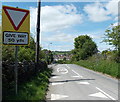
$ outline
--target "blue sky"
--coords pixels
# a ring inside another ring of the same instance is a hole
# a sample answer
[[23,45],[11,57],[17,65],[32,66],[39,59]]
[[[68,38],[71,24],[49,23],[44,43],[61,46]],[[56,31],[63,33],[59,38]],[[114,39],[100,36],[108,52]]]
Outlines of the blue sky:
[[[101,43],[101,42],[103,39],[105,32],[106,29],[110,27],[111,24],[116,24],[117,22],[117,18],[118,14],[117,13],[118,3],[113,0],[112,1],[106,2],[42,2],[41,13],[41,40],[40,42],[42,47],[45,48],[52,50],[58,50],[65,51],[72,50],[74,47],[74,38],[81,35],[87,35],[91,36],[96,43],[98,47],[99,50],[101,51],[105,50],[109,48],[113,49],[113,47],[105,43]],[[31,14],[31,36],[35,37],[33,38],[35,39],[36,34],[36,30],[35,25],[36,27],[37,13],[37,3],[35,2],[13,2],[5,2],[1,4],[4,5],[16,7],[18,6],[20,8],[29,9]]]

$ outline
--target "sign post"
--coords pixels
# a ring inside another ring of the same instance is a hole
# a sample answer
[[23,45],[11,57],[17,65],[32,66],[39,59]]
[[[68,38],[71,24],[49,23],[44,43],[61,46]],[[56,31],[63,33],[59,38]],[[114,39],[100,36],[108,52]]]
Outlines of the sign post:
[[15,92],[17,95],[18,87],[18,57],[17,59],[18,51],[18,45],[21,46],[25,45],[29,45],[29,40],[30,36],[29,38],[30,30],[30,15],[29,10],[28,10],[17,8],[7,6],[3,6],[2,9],[2,29],[3,41],[3,45],[9,45],[13,46],[14,44],[15,48],[15,71],[14,69],[15,73]]
[[18,57],[17,59],[18,53],[18,46],[15,46],[15,93],[17,94],[18,89],[17,85],[18,87]]

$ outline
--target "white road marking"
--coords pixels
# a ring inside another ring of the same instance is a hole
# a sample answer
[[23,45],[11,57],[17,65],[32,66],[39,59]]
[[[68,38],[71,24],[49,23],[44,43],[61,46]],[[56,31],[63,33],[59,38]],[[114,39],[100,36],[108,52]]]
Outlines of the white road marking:
[[79,75],[76,71],[72,70],[72,71],[80,77],[82,78],[84,76]]
[[70,68],[66,63],[67,68],[70,69]]
[[65,83],[52,83],[53,87],[55,85],[61,85]]
[[100,92],[97,93],[88,95],[90,96],[103,98],[109,98],[102,93]]
[[62,74],[67,74],[68,72],[69,71],[65,68],[61,67],[59,68],[57,68],[57,72],[60,72]]
[[70,76],[73,77],[81,77],[79,76]]
[[[81,77],[82,78],[84,76],[79,75],[76,71],[72,70],[76,75],[77,73],[77,76],[70,76],[73,77]],[[70,68],[66,63],[67,68],[69,68],[70,70]]]
[[91,83],[85,82],[77,82],[78,84],[82,84],[89,85]]
[[102,93],[108,97],[113,100],[117,100],[115,99],[106,93],[102,90],[100,88],[96,87],[96,89],[97,89],[102,92]]
[[51,78],[61,78],[58,76],[54,76]]
[[69,97],[66,95],[55,94],[51,94],[51,100],[60,100],[58,99]]

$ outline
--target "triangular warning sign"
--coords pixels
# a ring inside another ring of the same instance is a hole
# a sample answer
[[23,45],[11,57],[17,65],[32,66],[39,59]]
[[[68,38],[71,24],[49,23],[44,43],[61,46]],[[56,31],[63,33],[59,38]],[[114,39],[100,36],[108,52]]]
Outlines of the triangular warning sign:
[[9,7],[4,6],[3,9],[5,12],[8,18],[13,26],[15,30],[18,30],[26,18],[29,13],[29,12],[30,11],[17,8]]

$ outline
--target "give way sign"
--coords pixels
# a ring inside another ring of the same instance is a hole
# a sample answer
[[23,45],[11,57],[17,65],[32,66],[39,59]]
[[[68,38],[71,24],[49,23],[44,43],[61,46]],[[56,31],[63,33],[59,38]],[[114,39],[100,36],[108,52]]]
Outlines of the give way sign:
[[3,6],[2,13],[2,24],[3,40],[3,44],[12,45],[27,45],[29,44],[29,40],[30,26],[30,15],[29,10],[28,10],[17,8],[7,6]]

